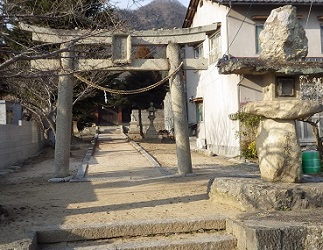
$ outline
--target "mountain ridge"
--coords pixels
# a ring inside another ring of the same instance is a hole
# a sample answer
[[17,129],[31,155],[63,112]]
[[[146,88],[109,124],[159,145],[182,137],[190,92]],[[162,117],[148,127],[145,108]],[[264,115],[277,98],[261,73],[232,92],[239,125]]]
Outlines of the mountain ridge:
[[125,20],[127,25],[131,28],[136,30],[159,29],[163,28],[167,29],[174,28],[181,28],[186,14],[186,7],[177,0],[154,0],[154,1],[135,10],[119,10],[119,14],[121,19]]

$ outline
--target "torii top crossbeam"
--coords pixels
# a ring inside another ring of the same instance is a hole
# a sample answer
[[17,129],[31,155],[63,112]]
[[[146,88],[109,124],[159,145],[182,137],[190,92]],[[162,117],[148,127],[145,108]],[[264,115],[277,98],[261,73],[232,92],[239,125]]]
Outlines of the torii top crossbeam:
[[[183,45],[197,44],[202,42],[206,39],[207,35],[216,31],[220,25],[216,23],[211,25],[191,28],[166,30],[133,31],[126,33],[119,30],[108,31],[104,30],[65,30],[45,28],[21,23],[20,26],[22,30],[32,32],[32,40],[47,43],[55,43],[59,44],[66,43],[72,43],[85,45],[102,44],[112,47],[112,57],[108,59],[77,59],[75,63],[75,70],[83,71],[98,70],[119,71],[123,70],[128,71],[134,71],[138,70],[145,71],[149,70],[156,71],[169,71],[169,64],[167,59],[131,59],[131,50],[133,46],[148,45],[152,45],[165,46],[171,42],[176,44]],[[60,65],[59,60],[51,59],[42,59],[32,61],[31,67],[40,70],[54,70],[59,69]],[[183,59],[183,69],[188,70],[200,70],[207,69],[208,61],[204,58],[198,59]]]
[[115,35],[131,35],[132,45],[143,45],[147,44],[160,45],[166,45],[170,42],[181,44],[188,44],[198,42],[203,42],[205,39],[205,35],[215,31],[219,28],[219,24],[215,23],[215,24],[190,28],[166,30],[161,29],[157,30],[131,31],[127,33],[121,30],[70,30],[55,29],[40,27],[28,24],[20,23],[20,28],[26,31],[29,31],[33,33],[32,39],[36,41],[52,43],[64,43],[72,41],[75,41],[80,44],[102,44],[100,43],[112,44],[112,37]]

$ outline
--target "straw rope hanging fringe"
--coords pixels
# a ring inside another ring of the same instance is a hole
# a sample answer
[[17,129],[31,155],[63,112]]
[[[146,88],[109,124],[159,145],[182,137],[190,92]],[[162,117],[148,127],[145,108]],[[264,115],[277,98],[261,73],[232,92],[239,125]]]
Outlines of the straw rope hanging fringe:
[[176,68],[174,72],[173,72],[169,75],[161,80],[151,85],[146,87],[133,90],[121,90],[113,89],[105,87],[100,86],[90,81],[78,74],[74,73],[74,75],[76,78],[90,86],[100,90],[108,92],[114,94],[125,95],[129,95],[141,93],[151,90],[163,84],[177,73],[178,73],[183,64],[183,62],[181,62],[181,64]]

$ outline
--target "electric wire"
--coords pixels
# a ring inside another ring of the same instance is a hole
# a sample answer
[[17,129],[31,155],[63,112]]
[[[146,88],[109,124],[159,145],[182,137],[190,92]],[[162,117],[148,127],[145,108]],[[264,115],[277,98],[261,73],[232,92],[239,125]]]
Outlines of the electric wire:
[[308,13],[306,22],[305,27],[306,28],[308,23],[312,8],[313,4],[313,1],[311,1],[311,3],[310,8]]
[[250,12],[251,8],[253,4],[252,2],[251,2],[248,9],[247,13],[244,15],[244,19],[241,22],[240,26],[232,40],[227,49],[227,50],[224,55],[227,54],[233,43],[237,37],[237,36],[239,33],[246,19]]

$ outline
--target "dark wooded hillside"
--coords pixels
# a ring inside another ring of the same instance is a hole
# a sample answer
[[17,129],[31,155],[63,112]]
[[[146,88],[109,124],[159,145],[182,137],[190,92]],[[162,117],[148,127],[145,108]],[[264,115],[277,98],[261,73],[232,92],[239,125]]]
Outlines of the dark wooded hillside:
[[120,10],[120,14],[122,19],[127,20],[127,24],[133,29],[138,30],[157,29],[164,28],[181,28],[185,17],[186,11],[186,7],[182,5],[179,1],[175,0],[155,0],[150,3],[135,10]]

